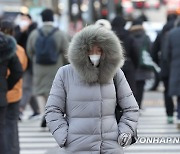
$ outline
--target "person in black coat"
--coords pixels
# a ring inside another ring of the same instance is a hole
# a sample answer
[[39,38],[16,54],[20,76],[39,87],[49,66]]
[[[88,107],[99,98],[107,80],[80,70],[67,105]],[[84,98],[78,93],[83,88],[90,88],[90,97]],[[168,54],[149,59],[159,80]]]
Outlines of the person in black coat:
[[168,94],[171,96],[176,96],[177,98],[177,128],[180,129],[180,42],[179,44],[180,36],[180,18],[178,18],[177,21],[176,26],[178,27],[173,28],[167,35],[166,43],[165,54],[164,53],[163,59],[168,65],[167,64],[167,69],[169,73],[169,80],[168,87],[169,85]]
[[167,62],[163,60],[164,55],[166,48],[166,43],[167,35],[170,30],[174,28],[174,24],[177,17],[177,15],[173,14],[169,14],[167,18],[167,22],[164,26],[161,32],[158,34],[156,39],[154,43],[153,42],[152,53],[152,57],[155,62],[161,67],[160,77],[163,82],[164,86],[164,99],[166,111],[167,117],[167,121],[169,124],[173,123],[173,120],[174,106],[172,97],[168,95],[168,91],[169,87],[168,83],[169,81],[169,72],[167,68],[168,68]]
[[[145,29],[143,27],[143,22],[140,18],[134,20],[130,29],[129,30],[131,33],[136,43],[137,48],[138,46],[138,51],[139,55],[141,55],[142,49],[145,48],[150,54],[151,52],[151,42],[149,36],[145,33]],[[144,68],[139,65],[138,65],[135,76],[136,80],[136,85],[137,89],[135,97],[138,103],[140,109],[142,103],[144,92],[145,81],[148,79],[154,78],[153,77],[153,72],[152,70],[148,68]]]
[[[23,75],[23,71],[21,65],[17,56],[15,53],[16,53],[16,43],[14,39],[8,35],[6,35],[0,32],[0,152],[1,154],[5,154],[5,143],[6,145],[5,138],[5,121],[7,102],[6,95],[8,90],[11,90],[13,87],[19,80],[22,76]],[[7,79],[7,73],[8,69],[10,70],[11,74],[10,74]]]
[[[19,119],[21,120],[21,116],[23,112],[24,111],[27,104],[30,103],[30,105],[34,113],[29,117],[32,118],[39,114],[39,107],[36,100],[32,95],[32,79],[33,73],[32,62],[29,57],[28,59],[28,64],[27,69],[24,74],[23,77],[24,84],[23,85],[23,96],[20,102],[20,106],[19,111],[20,109],[20,115]],[[33,30],[37,28],[37,23],[33,22],[31,17],[29,14],[25,14],[21,13],[19,17],[20,17],[20,20],[18,24],[15,28],[15,33],[14,35],[16,39],[18,44],[22,46],[25,50],[25,51],[27,55],[26,47],[27,45],[27,41],[30,34]]]
[[124,65],[122,69],[132,90],[134,94],[135,92],[136,94],[136,89],[135,74],[136,68],[138,64],[139,59],[139,55],[138,52],[137,47],[133,38],[129,31],[125,30],[124,25],[125,27],[126,21],[123,17],[119,16],[117,16],[112,22],[112,30],[115,32],[122,43],[123,48],[124,46],[125,52],[125,56],[126,60]]

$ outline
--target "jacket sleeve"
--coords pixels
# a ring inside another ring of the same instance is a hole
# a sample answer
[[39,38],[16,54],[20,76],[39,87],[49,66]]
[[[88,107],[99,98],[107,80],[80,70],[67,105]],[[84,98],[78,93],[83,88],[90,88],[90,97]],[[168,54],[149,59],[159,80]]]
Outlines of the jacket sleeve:
[[132,60],[135,67],[137,68],[139,63],[139,54],[138,47],[134,38],[132,37],[130,37],[131,41],[130,42],[131,46],[130,44],[131,54],[132,55],[130,55]]
[[171,44],[170,32],[168,33],[167,34],[164,40],[165,44],[164,50],[162,54],[162,60],[167,64],[168,68],[167,68],[169,72],[170,66],[171,53],[172,49]]
[[159,57],[158,56],[161,51],[161,44],[162,32],[158,34],[152,46],[152,55],[151,53],[154,62],[156,62],[159,66]]
[[22,49],[23,53],[22,51],[22,61],[21,62],[23,70],[24,71],[27,69],[28,61],[27,57],[25,53],[24,49]]
[[69,44],[68,38],[66,34],[64,33],[62,41],[62,49],[61,49],[63,52],[63,56],[64,54],[63,59],[63,64],[65,65],[69,63],[67,59],[67,51]]
[[28,61],[27,56],[25,52],[24,48],[18,45],[17,48],[17,52],[16,53],[21,64],[23,70],[24,72],[27,68]]
[[139,108],[137,103],[135,99],[127,81],[122,71],[123,70],[119,70],[116,76],[116,84],[117,90],[116,88],[117,94],[117,102],[122,109],[123,113],[122,117],[121,118],[119,123],[118,124],[119,130],[119,134],[126,133],[130,133],[131,135],[136,137],[136,133],[138,120],[139,114]]
[[66,141],[67,136],[68,126],[65,116],[64,117],[65,112],[66,94],[63,81],[62,78],[63,73],[61,72],[64,71],[60,68],[57,73],[53,82],[49,97],[46,105],[45,118],[46,118],[47,126],[49,127],[50,131],[61,148],[62,147],[63,147]]
[[29,59],[32,60],[33,59],[34,51],[35,42],[36,36],[36,32],[37,34],[36,30],[35,30],[31,32],[28,38],[26,47],[26,51]]
[[152,55],[152,43],[148,35],[146,35],[147,43],[147,48],[148,52]]
[[8,64],[8,67],[11,73],[10,74],[8,77],[7,82],[8,80],[8,90],[11,90],[14,86],[19,80],[22,76],[23,75],[23,71],[21,65],[21,64],[16,54],[10,59],[10,60]]

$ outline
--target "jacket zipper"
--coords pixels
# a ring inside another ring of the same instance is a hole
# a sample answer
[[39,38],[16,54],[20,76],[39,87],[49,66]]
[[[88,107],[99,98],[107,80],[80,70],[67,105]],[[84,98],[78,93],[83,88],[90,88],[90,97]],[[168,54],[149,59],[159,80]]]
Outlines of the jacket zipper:
[[100,150],[100,154],[101,152],[102,147],[101,149],[102,146],[102,107],[103,103],[101,91],[101,84],[100,86],[100,91],[101,97],[100,110],[100,118],[101,124],[100,128],[101,134],[101,139]]

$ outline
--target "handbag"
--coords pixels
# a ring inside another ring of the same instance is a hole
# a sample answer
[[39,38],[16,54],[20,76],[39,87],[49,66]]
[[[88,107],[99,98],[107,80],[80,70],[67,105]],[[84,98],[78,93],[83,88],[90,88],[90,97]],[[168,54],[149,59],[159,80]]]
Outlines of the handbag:
[[139,60],[139,67],[142,68],[146,69],[155,70],[156,72],[160,72],[160,68],[153,60],[150,54],[147,50],[147,38],[145,38],[143,44],[143,46],[140,51]]

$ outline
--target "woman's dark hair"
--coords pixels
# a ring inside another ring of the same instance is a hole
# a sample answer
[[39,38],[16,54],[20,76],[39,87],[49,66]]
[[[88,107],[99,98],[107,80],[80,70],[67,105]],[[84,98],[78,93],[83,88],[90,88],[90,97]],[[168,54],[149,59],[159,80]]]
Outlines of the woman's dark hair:
[[28,14],[20,13],[21,16],[25,16],[29,18],[31,21],[32,19],[32,18],[30,14]]
[[138,19],[133,20],[132,25],[142,25],[143,24],[143,20],[140,18],[136,18]]
[[0,31],[6,34],[13,35],[14,31],[14,26],[13,22],[12,22],[8,20],[2,20],[0,23]]
[[111,24],[113,28],[114,27],[124,27],[126,24],[126,19],[125,21],[124,17],[120,16],[118,16],[114,18]]

